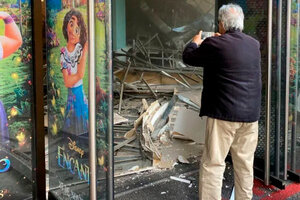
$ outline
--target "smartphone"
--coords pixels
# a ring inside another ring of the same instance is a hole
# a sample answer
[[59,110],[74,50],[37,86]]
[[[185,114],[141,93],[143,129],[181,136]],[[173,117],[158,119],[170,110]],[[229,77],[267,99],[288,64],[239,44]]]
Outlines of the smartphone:
[[213,32],[204,32],[203,30],[201,38],[203,40],[207,38],[207,37],[211,37],[214,36],[215,33]]

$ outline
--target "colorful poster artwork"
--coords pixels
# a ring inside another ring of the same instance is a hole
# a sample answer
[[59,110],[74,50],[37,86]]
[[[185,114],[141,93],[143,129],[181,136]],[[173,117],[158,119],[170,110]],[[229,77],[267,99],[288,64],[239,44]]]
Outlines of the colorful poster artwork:
[[2,159],[0,161],[1,166],[0,171],[0,173],[8,172],[7,171],[9,170],[11,163],[10,165],[10,160],[6,158]]
[[31,41],[31,17],[29,4],[31,3],[27,1],[19,1],[1,1],[3,6],[0,9],[0,140],[1,144],[10,147],[22,149],[27,148],[31,148],[30,139],[32,128],[31,121],[32,83],[31,68],[32,64]]
[[1,0],[0,3],[0,179],[5,181],[0,181],[0,199],[24,199],[32,196],[31,180],[32,174],[31,164],[32,160],[31,142],[34,123],[32,119],[33,86],[32,81],[32,37],[31,0]]
[[88,66],[87,62],[88,50],[87,7],[86,2],[70,1],[47,1],[47,24],[46,29],[47,33],[47,46],[48,96],[48,107],[49,157],[50,171],[54,172],[50,179],[50,186],[57,186],[60,184],[67,184],[75,181],[81,181],[87,188],[89,183],[88,160],[88,100],[87,96],[88,92]]
[[[50,179],[50,189],[64,186],[64,191],[67,187],[75,196],[75,194],[84,199],[88,197],[89,191],[89,142],[88,81],[88,33],[87,4],[87,0],[48,0],[46,6],[47,17],[46,21],[48,89],[48,107],[49,163]],[[106,138],[107,126],[108,97],[107,93],[108,89],[108,79],[106,55],[105,14],[105,1],[95,1],[95,15],[96,35],[95,39],[96,63],[96,93],[97,145],[99,146],[97,154],[99,158],[99,169],[105,174],[107,170],[106,164],[107,148]],[[59,195],[61,199],[68,198],[70,196],[62,197],[62,190],[52,192]],[[78,183],[75,191],[67,184]]]

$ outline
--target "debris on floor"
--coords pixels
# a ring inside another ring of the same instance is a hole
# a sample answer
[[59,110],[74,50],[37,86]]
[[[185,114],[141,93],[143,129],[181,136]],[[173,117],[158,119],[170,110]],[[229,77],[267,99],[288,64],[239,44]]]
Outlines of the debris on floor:
[[170,179],[181,182],[189,184],[191,183],[191,181],[186,179],[180,178],[181,177],[170,176]]
[[[120,114],[118,114],[118,119],[129,119],[119,123],[119,120],[116,120],[114,129],[115,135],[115,147],[114,145],[116,167],[129,163],[127,162],[136,161],[126,170],[133,171],[132,167],[137,166],[134,171],[143,168],[136,163],[139,159],[140,163],[146,160],[151,162],[153,167],[161,169],[172,169],[178,162],[187,164],[197,162],[201,154],[204,139],[205,119],[201,119],[198,115],[199,111],[194,107],[179,98],[180,93],[175,94],[171,97],[164,97],[156,99],[148,98],[149,102],[145,99],[140,99],[138,97],[127,97],[123,99],[124,103]],[[196,95],[202,91],[195,90]],[[118,109],[118,105],[115,105],[115,109]],[[193,104],[198,105],[192,101]]]
[[181,58],[182,49],[169,49],[162,44],[158,34],[156,34],[147,39],[141,36],[132,42],[132,46],[114,53],[114,107],[114,133],[115,173],[119,174],[131,171],[138,171],[150,166],[157,169],[171,169],[178,163],[190,164],[199,161],[201,154],[204,141],[204,137],[206,118],[200,118],[199,115],[202,87],[202,68],[197,68],[189,67],[182,63]]

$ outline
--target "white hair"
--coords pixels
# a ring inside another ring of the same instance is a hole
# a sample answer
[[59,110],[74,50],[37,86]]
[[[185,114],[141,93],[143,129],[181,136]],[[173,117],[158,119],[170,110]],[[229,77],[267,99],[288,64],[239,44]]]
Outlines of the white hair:
[[239,5],[235,4],[226,4],[228,5],[223,5],[219,10],[218,20],[222,22],[224,27],[225,31],[232,30],[230,29],[238,30],[242,31],[244,27],[244,14],[242,9]]

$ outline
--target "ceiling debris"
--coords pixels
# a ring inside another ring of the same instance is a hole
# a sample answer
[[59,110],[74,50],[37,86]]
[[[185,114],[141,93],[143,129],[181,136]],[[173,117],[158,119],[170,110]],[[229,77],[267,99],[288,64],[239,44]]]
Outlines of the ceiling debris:
[[[198,117],[201,104],[202,81],[203,69],[187,66],[182,61],[182,52],[184,44],[169,45],[167,40],[160,31],[152,35],[141,33],[137,34],[135,39],[127,40],[128,46],[113,53],[114,85],[114,106],[115,118],[114,122],[115,156],[119,158],[115,165],[115,173],[120,174],[126,171],[139,171],[146,167],[152,166],[157,169],[171,169],[178,163],[182,163],[187,164],[195,162],[200,158],[204,141],[205,123],[207,119]],[[148,13],[146,7],[143,7],[144,11]],[[136,170],[132,170],[134,166]]]
[[[133,95],[125,92],[122,100],[123,102],[119,114],[116,114],[117,118],[114,125],[115,141],[114,149],[117,160],[115,159],[116,174],[121,173],[125,171],[138,172],[144,168],[151,166],[158,169],[172,169],[178,163],[188,164],[197,162],[200,158],[204,141],[205,124],[206,118],[199,118],[200,99],[201,89],[190,90],[181,92],[173,88],[173,94],[161,92],[158,92],[156,97],[152,92],[147,96],[137,93]],[[119,111],[119,104],[114,104],[115,111]]]

